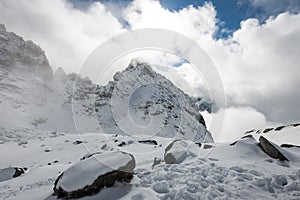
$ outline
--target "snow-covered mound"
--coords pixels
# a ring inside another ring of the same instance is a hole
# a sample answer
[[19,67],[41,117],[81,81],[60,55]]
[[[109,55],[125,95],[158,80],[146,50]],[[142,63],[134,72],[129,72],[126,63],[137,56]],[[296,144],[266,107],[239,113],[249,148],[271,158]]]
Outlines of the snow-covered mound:
[[257,139],[258,140],[260,136],[264,136],[265,138],[269,139],[274,142],[278,145],[282,145],[286,144],[295,145],[300,144],[300,123],[293,123],[295,124],[283,125],[275,127],[271,127],[263,129],[253,129],[249,131],[245,132],[245,135],[251,135]]
[[201,142],[205,141],[212,142],[212,138],[210,134],[206,129],[204,119],[200,113],[200,109],[196,104],[196,99],[192,98],[176,87],[166,78],[152,70],[150,66],[146,63],[142,63],[136,60],[132,60],[128,67],[121,72],[117,72],[114,76],[114,81],[109,82],[107,86],[101,86],[97,88],[96,105],[97,116],[102,129],[106,133],[115,133],[117,129],[120,133],[132,135],[156,135],[164,137],[178,138],[182,138]]

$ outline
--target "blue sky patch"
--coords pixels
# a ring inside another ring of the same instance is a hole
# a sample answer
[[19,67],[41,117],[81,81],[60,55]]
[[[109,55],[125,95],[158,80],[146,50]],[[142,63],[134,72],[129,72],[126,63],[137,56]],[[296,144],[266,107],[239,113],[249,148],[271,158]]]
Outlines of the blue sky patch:
[[[219,29],[215,36],[217,38],[225,38],[231,35],[235,31],[240,28],[240,22],[249,18],[257,18],[261,24],[262,23],[271,16],[276,16],[281,13],[286,12],[295,13],[299,13],[300,9],[300,0],[213,0],[209,1],[201,0],[196,1],[194,0],[160,0],[161,5],[165,8],[171,11],[177,11],[190,5],[197,7],[202,6],[206,2],[211,2],[215,8],[217,12],[218,24]],[[105,4],[111,11],[113,15],[118,18],[120,22],[124,24],[124,27],[128,25],[124,19],[120,15],[120,13],[116,13],[116,7],[126,7],[133,0],[69,0],[75,7],[81,9],[85,9],[93,2],[98,1]]]

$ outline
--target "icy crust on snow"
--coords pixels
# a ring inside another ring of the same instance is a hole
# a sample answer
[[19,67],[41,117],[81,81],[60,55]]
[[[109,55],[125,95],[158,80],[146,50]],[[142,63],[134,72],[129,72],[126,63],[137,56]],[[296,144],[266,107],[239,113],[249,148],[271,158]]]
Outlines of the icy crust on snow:
[[64,172],[62,176],[58,181],[56,187],[57,189],[61,188],[65,191],[72,192],[83,188],[86,186],[92,185],[97,178],[102,175],[118,170],[127,170],[125,169],[129,162],[132,162],[133,157],[131,155],[120,152],[116,152],[112,153],[110,152],[108,153],[96,154],[72,166]]
[[181,90],[174,86],[171,82],[161,75],[153,71],[147,63],[143,63],[133,60],[125,70],[118,72],[114,75],[114,81],[109,82],[107,86],[101,86],[97,88],[96,97],[96,107],[98,119],[102,129],[106,133],[113,133],[119,131],[120,133],[133,135],[137,134],[156,135],[164,137],[181,138],[202,142],[207,141],[211,142],[212,138],[206,130],[205,124],[199,108],[196,104],[196,99],[190,97]]

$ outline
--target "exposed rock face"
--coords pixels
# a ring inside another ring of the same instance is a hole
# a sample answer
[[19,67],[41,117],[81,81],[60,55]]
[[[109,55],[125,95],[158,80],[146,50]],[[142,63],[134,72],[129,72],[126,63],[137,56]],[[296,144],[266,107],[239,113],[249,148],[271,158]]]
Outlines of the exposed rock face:
[[92,195],[99,192],[102,188],[107,187],[111,187],[116,181],[123,182],[128,182],[132,179],[135,166],[135,160],[133,156],[129,154],[122,152],[107,152],[109,153],[96,154],[83,160],[67,169],[63,174],[59,176],[55,183],[54,190],[56,194],[60,197],[69,198],[74,198]]
[[[66,74],[61,67],[57,71],[55,77],[53,77],[52,70],[46,57],[43,50],[37,45],[30,41],[24,41],[23,38],[5,30],[5,25],[0,25],[0,102],[1,106],[0,113],[0,141],[18,141],[22,138],[31,138],[38,134],[46,134],[50,131],[67,132],[74,132],[77,130],[74,122],[74,115],[79,118],[78,127],[80,132],[94,132],[99,131],[99,125],[96,120],[92,121],[95,117],[93,106],[94,102],[92,98],[95,94],[94,90],[95,86],[90,80],[82,78],[76,74]],[[76,84],[76,88],[72,87]]]
[[158,145],[157,141],[155,140],[139,140],[138,142],[140,143],[152,145]]
[[0,182],[2,181],[9,180],[13,178],[19,177],[21,175],[25,173],[26,169],[27,168],[12,167],[9,167],[5,168],[1,170],[0,171]]
[[190,97],[177,87],[170,81],[163,76],[155,72],[147,63],[143,63],[135,60],[133,60],[125,70],[115,73],[114,80],[105,86],[99,86],[96,91],[97,98],[95,106],[98,114],[98,119],[102,129],[107,133],[111,133],[118,132],[128,134],[142,134],[146,135],[153,134],[163,137],[188,139],[199,142],[213,142],[211,135],[206,129],[205,122],[200,112],[200,108],[197,104],[197,99]]
[[300,146],[292,144],[281,144],[280,147],[287,148],[291,148],[295,147],[296,148],[300,148]]
[[32,72],[42,79],[47,81],[52,79],[53,75],[52,67],[51,68],[43,50],[38,46],[31,41],[24,41],[24,39],[11,32],[7,32],[4,25],[1,25],[0,30],[0,66],[4,67],[13,68],[17,67],[19,70],[23,71]]
[[230,146],[234,146],[236,144],[240,141],[244,139],[246,139],[250,138],[251,140],[255,140],[253,136],[254,135],[248,134],[250,135],[246,135],[241,138],[241,139],[234,142],[230,144]]
[[266,139],[265,137],[261,136],[260,136],[259,140],[259,144],[262,150],[271,157],[277,159],[284,161],[288,161],[288,157],[287,159],[280,151],[280,147],[277,146]]

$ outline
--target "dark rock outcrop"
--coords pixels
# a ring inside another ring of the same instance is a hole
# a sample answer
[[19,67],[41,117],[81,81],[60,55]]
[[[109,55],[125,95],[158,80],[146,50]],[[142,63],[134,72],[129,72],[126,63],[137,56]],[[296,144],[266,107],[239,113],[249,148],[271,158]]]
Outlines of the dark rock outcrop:
[[157,141],[155,140],[139,140],[138,142],[140,143],[152,145],[158,145]]
[[24,174],[27,169],[27,168],[12,167],[9,167],[5,168],[1,170],[0,171],[0,182],[2,181],[9,180],[13,178],[19,177],[20,175]]
[[275,159],[278,159],[282,161],[288,161],[288,158],[281,153],[279,149],[281,147],[278,147],[274,144],[266,139],[265,137],[261,136],[260,135],[259,141],[259,145],[264,152],[271,157]]
[[284,148],[292,148],[293,147],[300,148],[300,146],[291,144],[281,144],[280,146]]
[[253,135],[249,134],[250,135],[246,135],[241,138],[241,139],[234,142],[229,145],[232,146],[233,146],[240,141],[244,139],[250,138],[254,140]]

